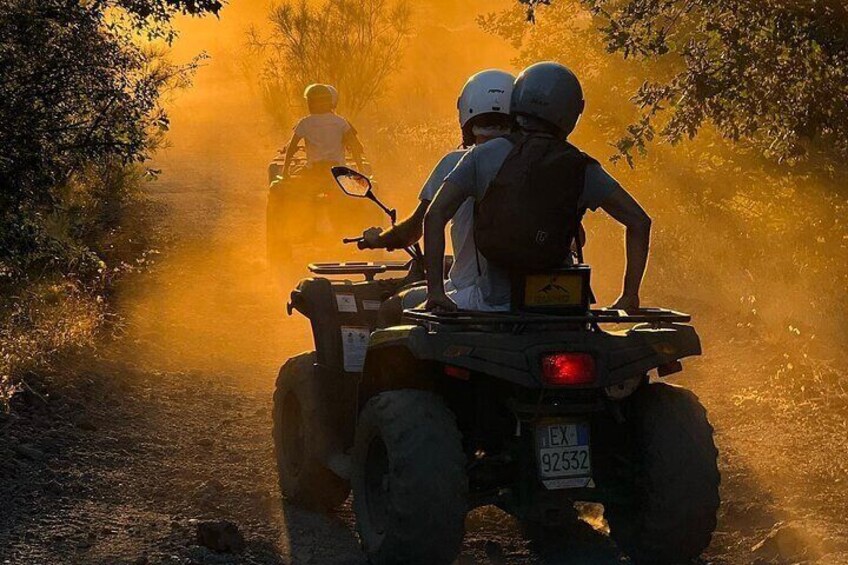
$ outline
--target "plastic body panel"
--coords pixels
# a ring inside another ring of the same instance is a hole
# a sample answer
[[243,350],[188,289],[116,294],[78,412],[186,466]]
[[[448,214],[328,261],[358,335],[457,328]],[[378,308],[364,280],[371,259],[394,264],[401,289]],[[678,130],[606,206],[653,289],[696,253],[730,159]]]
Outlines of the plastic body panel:
[[296,290],[292,291],[290,307],[310,319],[317,356],[317,363],[326,369],[344,372],[344,355],[341,332],[343,327],[365,328],[370,332],[376,328],[379,304],[394,293],[400,283],[396,280],[362,281],[353,282],[346,280],[331,280],[324,278],[309,278],[301,281]]
[[443,330],[429,330],[422,326],[415,326],[378,330],[372,335],[371,350],[390,347],[405,347],[416,360],[446,364],[493,376],[527,388],[543,388],[539,359],[544,353],[573,351],[591,353],[595,358],[598,374],[595,384],[572,388],[596,388],[609,386],[642,375],[659,366],[702,353],[700,341],[693,327],[685,324],[666,324],[656,327],[644,324],[622,331],[591,331],[581,328],[524,332],[519,334],[481,331]]

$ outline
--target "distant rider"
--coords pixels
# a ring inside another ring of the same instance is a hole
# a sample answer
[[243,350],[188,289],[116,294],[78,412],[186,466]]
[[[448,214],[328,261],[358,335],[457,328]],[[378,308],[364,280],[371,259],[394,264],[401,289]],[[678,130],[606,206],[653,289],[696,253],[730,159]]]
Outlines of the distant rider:
[[[501,70],[490,69],[479,72],[469,78],[459,96],[457,105],[462,136],[462,148],[447,153],[432,170],[419,195],[419,204],[412,214],[392,228],[385,231],[378,227],[372,227],[364,232],[360,248],[381,248],[396,249],[410,246],[421,238],[423,231],[423,221],[428,208],[446,177],[470,148],[509,134],[512,128],[509,106],[513,83],[516,78],[511,74]],[[470,199],[460,207],[451,222],[451,237],[454,261],[447,278],[446,287],[452,290],[464,289],[473,285],[477,276],[477,265],[471,228],[473,220],[473,204]],[[387,302],[381,314],[394,319],[399,317],[403,308],[413,307],[423,302],[426,295],[426,289],[423,285],[403,293],[402,297],[394,297]]]
[[305,141],[308,170],[328,169],[333,166],[346,164],[345,147],[350,150],[358,169],[363,167],[363,148],[357,136],[357,132],[349,122],[334,111],[338,101],[338,93],[333,86],[322,84],[312,84],[305,89],[304,94],[310,114],[297,123],[287,146],[282,176],[288,178],[291,162],[301,141]]
[[[479,204],[521,136],[541,136],[564,141],[576,126],[585,106],[582,89],[575,75],[563,65],[545,61],[526,68],[517,78],[512,92],[511,109],[518,125],[518,137],[500,138],[471,149],[447,177],[426,215],[424,230],[428,291],[426,308],[430,310],[506,310],[510,309],[511,285],[509,265],[494,265],[479,253],[479,276],[474,285],[466,289],[455,290],[445,286],[443,279],[443,268],[446,226],[470,200]],[[626,227],[626,249],[627,261],[623,292],[612,307],[628,310],[639,308],[639,291],[648,258],[651,220],[634,198],[594,160],[585,156],[585,162],[576,210],[568,212],[581,217],[584,210],[600,208]],[[535,218],[519,218],[513,210],[513,221],[504,223],[502,229],[506,237],[516,222],[532,222]],[[562,188],[574,189],[575,178],[562,178]]]

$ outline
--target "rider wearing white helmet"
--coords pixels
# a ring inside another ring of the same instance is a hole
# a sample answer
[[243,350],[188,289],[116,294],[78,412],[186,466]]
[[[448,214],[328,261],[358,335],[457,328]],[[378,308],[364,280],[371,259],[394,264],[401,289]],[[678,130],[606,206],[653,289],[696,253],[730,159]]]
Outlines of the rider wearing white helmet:
[[459,121],[463,136],[463,147],[469,147],[503,135],[511,129],[510,102],[514,75],[504,71],[492,69],[479,72],[468,79],[461,92],[457,102]]
[[[362,248],[382,248],[395,249],[410,246],[420,239],[423,233],[423,220],[429,206],[444,179],[472,146],[480,145],[498,137],[507,135],[511,132],[513,121],[510,115],[510,102],[514,76],[502,70],[491,69],[479,72],[469,78],[458,97],[457,106],[462,137],[462,148],[450,152],[444,156],[431,172],[419,195],[419,204],[412,214],[387,231],[377,227],[370,228],[363,233]],[[451,230],[454,261],[447,278],[447,287],[453,289],[464,288],[473,284],[476,277],[476,254],[472,235],[473,215],[473,204],[469,202],[454,215]],[[412,307],[423,301],[426,291],[422,288],[406,293],[402,300],[404,307]],[[401,309],[401,304],[392,304],[390,299],[383,311],[392,310],[390,317],[397,316]]]
[[[431,172],[419,195],[419,204],[413,214],[387,231],[374,227],[364,231],[361,247],[397,249],[411,245],[422,237],[423,219],[429,205],[446,176],[456,165],[469,148],[510,133],[512,125],[509,109],[514,76],[506,71],[491,69],[479,72],[469,78],[462,90],[457,102],[459,121],[462,134],[462,148],[450,152],[444,156]],[[472,207],[464,207],[462,215],[454,219],[452,231],[455,261],[448,279],[455,285],[465,285],[474,279],[474,257],[467,252],[474,251],[465,244],[471,244],[470,223],[462,220],[471,219]]]
[[334,86],[317,83],[305,87],[304,96],[310,114],[301,119],[296,125],[287,147],[282,176],[287,178],[292,160],[302,139],[306,143],[307,168],[318,170],[328,169],[333,166],[345,164],[345,148],[349,149],[359,168],[363,165],[363,149],[354,127],[344,118],[335,113],[339,94]]

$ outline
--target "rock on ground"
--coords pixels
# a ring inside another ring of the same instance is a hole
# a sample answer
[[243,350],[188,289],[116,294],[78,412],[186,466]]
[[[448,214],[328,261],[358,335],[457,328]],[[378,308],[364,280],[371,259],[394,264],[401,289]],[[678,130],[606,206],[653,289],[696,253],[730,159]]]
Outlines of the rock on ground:
[[245,546],[245,540],[237,525],[230,521],[226,520],[218,520],[216,521],[205,521],[197,523],[197,542],[201,545],[218,552],[235,553],[242,551]]

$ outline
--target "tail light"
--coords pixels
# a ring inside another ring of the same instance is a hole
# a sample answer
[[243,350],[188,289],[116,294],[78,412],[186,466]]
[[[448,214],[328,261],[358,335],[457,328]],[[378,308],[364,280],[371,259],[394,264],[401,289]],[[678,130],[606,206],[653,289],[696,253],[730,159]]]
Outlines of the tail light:
[[589,353],[572,353],[555,353],[542,356],[542,374],[544,384],[552,386],[566,386],[587,385],[595,382],[596,374],[595,360]]

